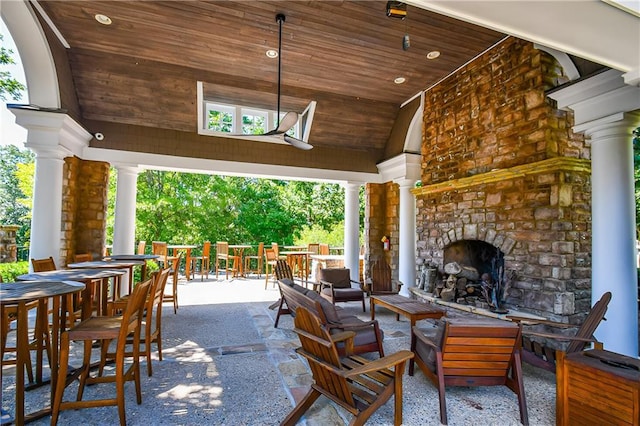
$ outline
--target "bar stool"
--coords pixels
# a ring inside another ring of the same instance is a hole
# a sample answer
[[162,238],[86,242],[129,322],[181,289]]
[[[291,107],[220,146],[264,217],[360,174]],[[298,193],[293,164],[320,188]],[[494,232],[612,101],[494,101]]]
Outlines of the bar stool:
[[[62,333],[60,344],[60,368],[52,408],[51,425],[57,425],[59,415],[61,410],[109,406],[117,405],[118,409],[120,424],[126,425],[124,385],[126,381],[134,381],[138,405],[142,403],[140,380],[139,355],[141,325],[144,305],[152,280],[148,280],[137,285],[130,297],[122,316],[110,317],[106,316],[92,317],[75,326],[71,329]],[[113,339],[117,339],[117,343],[115,355],[115,375],[90,377],[92,343],[95,339],[101,343],[101,352],[103,360],[107,352],[109,345]],[[107,399],[82,400],[85,385],[96,383],[116,383],[116,397]],[[67,378],[70,346],[71,340],[84,342],[84,350],[83,365]],[[79,376],[80,380],[76,401],[63,401],[64,389]],[[133,335],[133,360],[129,368],[125,371],[126,344],[128,335]]]

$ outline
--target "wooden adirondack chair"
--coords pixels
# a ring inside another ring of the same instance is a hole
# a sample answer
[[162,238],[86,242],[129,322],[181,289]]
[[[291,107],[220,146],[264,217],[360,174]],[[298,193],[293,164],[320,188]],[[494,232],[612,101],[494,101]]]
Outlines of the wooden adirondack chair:
[[528,415],[522,378],[521,357],[521,327],[517,324],[495,319],[480,319],[454,318],[443,321],[445,327],[440,327],[434,336],[428,338],[418,326],[413,326],[411,348],[415,355],[409,365],[409,375],[413,375],[414,361],[438,389],[440,406],[440,423],[447,425],[447,417],[445,391],[445,386],[506,386],[518,396],[521,423],[528,426]]
[[375,261],[371,268],[371,275],[369,283],[369,291],[370,295],[398,294],[403,284],[400,281],[392,279],[392,273],[389,265],[384,258],[382,258]]
[[402,424],[402,378],[406,362],[414,356],[411,352],[404,350],[373,361],[357,356],[349,356],[341,359],[335,344],[339,341],[347,341],[347,347],[352,347],[355,332],[349,331],[334,335],[330,335],[328,330],[321,325],[320,319],[305,308],[298,307],[294,321],[295,329],[303,346],[295,350],[308,360],[314,379],[310,390],[294,409],[280,424],[287,426],[294,425],[311,406],[320,395],[324,395],[356,416],[349,425],[363,425],[370,416],[394,394],[394,425]]
[[593,335],[602,320],[606,320],[604,316],[612,296],[611,292],[605,292],[597,303],[596,302],[582,324],[578,328],[576,325],[563,323],[547,320],[538,320],[529,318],[513,316],[508,316],[509,319],[519,322],[526,326],[541,325],[558,328],[577,328],[575,335],[571,336],[567,335],[534,331],[523,329],[523,353],[522,357],[525,362],[548,371],[555,372],[556,366],[556,348],[544,345],[535,339],[535,337],[547,339],[551,339],[570,342],[564,351],[567,354],[581,351],[585,349],[588,344],[593,343],[596,349],[602,349],[602,343],[597,341]]

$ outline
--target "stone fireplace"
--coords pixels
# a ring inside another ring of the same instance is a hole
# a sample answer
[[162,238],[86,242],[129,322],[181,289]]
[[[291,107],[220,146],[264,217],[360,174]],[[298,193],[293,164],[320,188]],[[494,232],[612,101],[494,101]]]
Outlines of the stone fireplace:
[[424,116],[424,136],[422,148],[422,186],[413,190],[417,205],[418,264],[434,264],[443,275],[446,262],[454,261],[486,271],[491,253],[499,251],[504,260],[504,270],[514,276],[505,298],[507,307],[570,323],[580,322],[591,306],[590,149],[583,136],[571,133],[572,115],[558,109],[544,93],[562,81],[562,71],[552,57],[534,48],[532,44],[521,40],[508,39],[426,92]]

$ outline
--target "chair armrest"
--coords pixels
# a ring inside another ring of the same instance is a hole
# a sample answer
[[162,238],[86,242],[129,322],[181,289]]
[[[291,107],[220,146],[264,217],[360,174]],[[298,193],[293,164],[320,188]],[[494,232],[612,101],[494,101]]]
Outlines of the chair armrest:
[[570,324],[564,323],[543,319],[539,319],[524,317],[514,316],[508,315],[507,318],[515,322],[517,322],[527,326],[534,325],[544,325],[551,326],[559,328],[577,328],[578,326],[574,324]]
[[310,285],[312,286],[312,290],[317,293],[321,292],[322,284],[318,282],[308,281],[307,282],[307,286]]
[[345,354],[348,356],[352,354],[354,350],[354,338],[356,334],[354,331],[344,331],[331,336],[331,339],[334,344],[345,341]]
[[[359,285],[358,286],[357,288],[362,289],[363,285],[363,283],[359,281],[353,280],[350,279],[350,284],[355,284]],[[356,288],[352,285],[351,286],[351,288]]]
[[360,366],[344,372],[343,375],[346,378],[380,370],[387,369],[406,362],[408,360],[414,357],[414,354],[410,351],[406,350],[402,350],[395,353],[369,362]]
[[325,324],[328,329],[338,328],[347,331],[363,329],[373,326],[375,328],[379,328],[379,324],[377,320],[373,320],[369,321],[363,322],[359,324]]

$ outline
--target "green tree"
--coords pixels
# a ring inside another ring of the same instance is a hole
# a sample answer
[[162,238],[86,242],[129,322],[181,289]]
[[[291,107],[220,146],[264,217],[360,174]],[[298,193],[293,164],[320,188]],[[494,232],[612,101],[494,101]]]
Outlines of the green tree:
[[[22,97],[22,92],[27,89],[24,85],[14,78],[12,78],[10,72],[6,71],[0,71],[0,99],[6,102],[8,94],[13,100],[20,100]],[[5,48],[4,46],[0,46],[0,65],[5,65],[16,64],[12,57],[14,52],[10,49]],[[4,38],[2,34],[0,34],[0,42],[4,43]]]
[[16,225],[20,226],[17,236],[17,245],[24,245],[28,244],[31,214],[31,199],[33,183],[34,155],[30,150],[21,150],[14,145],[0,146],[0,223],[6,225]]

